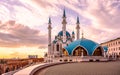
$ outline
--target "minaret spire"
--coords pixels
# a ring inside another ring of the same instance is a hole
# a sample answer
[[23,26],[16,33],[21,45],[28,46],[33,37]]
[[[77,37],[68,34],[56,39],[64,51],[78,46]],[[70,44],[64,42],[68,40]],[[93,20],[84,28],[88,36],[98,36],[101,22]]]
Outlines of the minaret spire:
[[49,20],[48,24],[51,24],[51,18],[49,16]]
[[64,8],[63,15],[63,17],[66,17],[66,13]]
[[77,24],[80,24],[78,15],[77,18]]
[[79,17],[77,15],[77,19],[76,26],[77,24],[76,28],[76,32],[77,36],[76,34],[77,40],[78,40],[80,36],[80,25],[79,27],[80,22],[79,21]]
[[51,33],[52,27],[51,26],[52,22],[51,24],[51,18],[49,16],[48,27],[48,53],[50,56],[51,52]]
[[64,8],[63,13],[63,17],[62,17],[63,19],[62,24],[63,24],[62,27],[63,37],[63,41],[65,44],[66,40],[66,23],[67,25],[66,18],[66,13]]

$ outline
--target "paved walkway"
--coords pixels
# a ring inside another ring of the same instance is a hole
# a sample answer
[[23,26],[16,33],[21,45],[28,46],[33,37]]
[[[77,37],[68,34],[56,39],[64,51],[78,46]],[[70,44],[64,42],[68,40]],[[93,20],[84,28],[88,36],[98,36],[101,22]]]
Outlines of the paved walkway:
[[75,63],[71,63],[59,65],[57,65],[43,69],[44,70],[38,70],[37,73],[33,74],[36,75],[120,75],[120,62],[118,61],[114,62],[89,62]]
[[42,64],[38,64],[36,65],[30,66],[19,71],[12,75],[30,75],[31,71],[37,67],[43,65],[47,63],[40,63]]

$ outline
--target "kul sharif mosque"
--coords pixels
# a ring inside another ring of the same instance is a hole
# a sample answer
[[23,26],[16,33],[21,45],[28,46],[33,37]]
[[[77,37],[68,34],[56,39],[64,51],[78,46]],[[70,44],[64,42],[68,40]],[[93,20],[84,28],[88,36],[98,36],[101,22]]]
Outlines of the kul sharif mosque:
[[[48,27],[48,53],[45,54],[45,59],[44,57],[45,62],[64,62],[64,61],[68,62],[72,61],[70,62],[88,61],[106,61],[108,60],[107,55],[107,47],[104,46],[104,47],[97,43],[89,39],[83,37],[83,32],[82,34],[82,38],[80,38],[80,26],[79,17],[77,17],[76,26],[76,35],[73,31],[71,34],[66,30],[67,23],[66,18],[66,13],[64,8],[62,19],[63,19],[62,22],[62,27],[60,32],[56,35],[54,40],[52,42],[51,39],[51,34],[52,26],[51,28],[52,23],[51,22],[51,18],[49,18]],[[75,39],[76,36],[76,41]]]

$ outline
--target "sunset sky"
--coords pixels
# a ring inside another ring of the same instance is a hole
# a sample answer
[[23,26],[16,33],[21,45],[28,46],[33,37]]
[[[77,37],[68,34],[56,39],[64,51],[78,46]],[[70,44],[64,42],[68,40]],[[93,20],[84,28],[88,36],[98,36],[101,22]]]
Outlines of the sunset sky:
[[52,39],[53,41],[55,34],[56,36],[61,29],[62,31],[62,25],[61,23],[62,21],[63,10],[65,7],[67,19],[67,29],[71,34],[72,30],[76,32],[75,28],[76,26],[76,18],[78,15],[80,19],[80,23],[81,31],[85,32],[84,33],[85,38],[93,40],[99,43],[100,43],[113,39],[120,37],[120,0],[0,0],[0,58],[25,58],[29,55],[39,55],[39,57],[42,57],[47,50],[47,43],[48,37],[47,39],[48,32],[47,28],[48,24],[48,18],[51,17],[52,23]]

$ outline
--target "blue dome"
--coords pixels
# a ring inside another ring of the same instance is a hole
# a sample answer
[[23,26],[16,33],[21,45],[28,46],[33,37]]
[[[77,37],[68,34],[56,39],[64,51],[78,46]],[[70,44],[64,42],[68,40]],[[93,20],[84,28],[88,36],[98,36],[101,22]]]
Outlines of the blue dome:
[[107,46],[103,46],[104,51],[107,52],[108,51],[108,47]]
[[73,30],[72,34],[75,34]]
[[[63,36],[63,31],[60,31],[58,34],[58,36]],[[67,30],[66,32],[66,36],[70,36],[70,34]]]
[[77,48],[78,46],[82,47],[87,51],[89,55],[92,55],[95,49],[99,47],[100,45],[97,43],[93,41],[83,38],[78,40],[77,40],[71,43],[67,46],[64,48],[67,50],[70,56],[71,55],[72,55],[73,50]]

